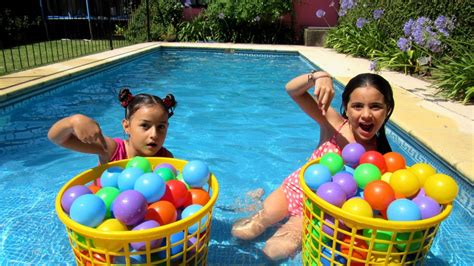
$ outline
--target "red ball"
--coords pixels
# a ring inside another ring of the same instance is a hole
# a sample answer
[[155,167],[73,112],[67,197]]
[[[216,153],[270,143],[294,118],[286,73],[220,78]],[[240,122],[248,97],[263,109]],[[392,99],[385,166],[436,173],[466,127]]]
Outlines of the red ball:
[[176,208],[178,208],[182,207],[185,202],[187,195],[188,191],[185,184],[182,182],[178,180],[169,180],[166,184],[166,188],[165,193],[161,199],[160,200],[168,201],[172,203]]
[[[361,238],[356,238],[352,240],[350,235],[345,235],[343,239],[343,242],[340,247],[342,253],[349,256],[349,257],[358,259],[362,260],[366,260],[367,256],[368,246],[365,240],[359,239]],[[359,265],[365,265],[365,263],[354,261],[352,261],[350,265],[358,266]],[[352,248],[352,252],[350,252],[351,245],[353,245],[353,247],[357,247],[359,249]]]
[[385,163],[387,168],[387,172],[394,172],[397,170],[406,168],[406,162],[404,157],[400,154],[396,152],[389,152],[383,155],[383,156],[385,159]]
[[167,201],[158,201],[148,206],[147,211],[145,215],[145,220],[154,220],[160,224],[161,226],[164,225],[169,224],[176,221],[177,219],[177,211],[175,207],[171,202]]
[[375,151],[366,151],[360,158],[359,160],[359,164],[368,163],[375,165],[380,171],[383,175],[387,170],[387,166],[386,165],[384,156],[379,152]]
[[390,203],[395,200],[395,193],[392,187],[387,183],[381,180],[378,180],[371,182],[365,187],[364,192],[364,199],[370,204],[373,209],[378,210],[383,210],[387,209]]
[[198,204],[202,206],[206,206],[205,205],[210,199],[208,192],[202,189],[198,188],[193,188],[188,190],[187,197],[185,202],[182,207],[186,207],[193,204]]

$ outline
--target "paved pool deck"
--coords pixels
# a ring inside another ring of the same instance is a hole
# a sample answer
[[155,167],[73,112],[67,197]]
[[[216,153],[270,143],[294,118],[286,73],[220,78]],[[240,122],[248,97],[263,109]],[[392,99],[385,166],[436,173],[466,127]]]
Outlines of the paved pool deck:
[[[394,95],[396,102],[396,108],[390,119],[396,124],[430,149],[436,154],[448,162],[472,184],[474,183],[474,105],[464,105],[457,102],[448,101],[435,95],[436,91],[430,87],[430,83],[422,80],[399,73],[390,71],[379,72],[394,86]],[[0,77],[0,107],[10,102],[14,99],[20,99],[34,93],[40,87],[57,80],[66,79],[74,75],[87,71],[91,68],[98,68],[106,64],[160,47],[175,47],[221,49],[240,49],[266,51],[279,51],[296,52],[328,72],[337,79],[344,84],[352,77],[360,73],[369,72],[369,60],[344,55],[327,48],[295,45],[264,45],[221,43],[182,43],[148,42],[134,45],[53,64],[6,75]]]

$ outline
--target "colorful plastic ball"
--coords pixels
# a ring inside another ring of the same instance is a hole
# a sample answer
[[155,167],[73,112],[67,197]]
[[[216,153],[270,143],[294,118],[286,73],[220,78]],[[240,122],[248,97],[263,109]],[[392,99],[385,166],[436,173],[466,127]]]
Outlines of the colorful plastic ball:
[[[372,245],[373,250],[378,251],[385,252],[389,250],[390,244],[389,244],[392,238],[393,232],[381,230],[377,230],[375,231],[371,229],[364,229],[363,232],[363,236],[370,239],[366,240],[366,244],[369,246],[371,245],[371,241],[374,241],[373,246]],[[372,234],[376,234],[374,240],[371,239],[373,238]]]
[[427,219],[433,217],[437,215],[441,212],[441,207],[439,203],[438,203],[433,199],[427,196],[418,196],[412,200],[419,208],[421,212],[421,218],[423,219]]
[[426,163],[417,163],[408,168],[408,170],[411,172],[419,179],[421,185],[425,185],[424,184],[427,179],[428,178],[433,175],[436,174],[436,169],[434,168],[430,165]]
[[82,185],[77,185],[69,188],[65,191],[61,199],[61,204],[62,208],[65,212],[69,214],[72,203],[79,197],[86,194],[92,194],[91,190],[87,187]]
[[186,199],[184,203],[183,202],[183,207],[186,207],[193,204],[198,204],[202,206],[205,206],[210,199],[209,193],[202,189],[197,189],[189,189],[187,192]]
[[400,153],[394,152],[388,152],[383,155],[384,159],[385,159],[386,169],[387,172],[394,172],[397,170],[406,168],[406,163],[405,159]]
[[171,202],[177,208],[178,208],[182,207],[186,199],[188,191],[184,183],[178,180],[171,180],[166,183],[165,188],[165,192],[161,200],[163,200]]
[[146,199],[140,192],[133,190],[127,190],[118,195],[113,204],[113,213],[115,218],[119,220],[123,223],[127,225],[134,225],[142,221],[144,217],[147,210],[147,203]]
[[415,221],[421,219],[421,212],[419,208],[413,201],[406,199],[397,199],[390,204],[387,209],[387,216],[388,220],[397,221]]
[[401,169],[396,171],[391,175],[390,180],[390,184],[394,190],[395,191],[401,193],[407,197],[410,197],[415,195],[419,190],[421,186],[419,181],[417,177],[407,169]]
[[306,168],[306,170],[304,173],[304,180],[306,184],[311,190],[315,191],[323,184],[331,181],[331,174],[329,169],[325,166],[321,164],[312,164]]
[[347,172],[348,172],[353,175],[355,170],[355,169],[347,165],[344,166],[344,171]]
[[126,166],[126,168],[138,168],[142,170],[144,174],[145,173],[152,172],[152,168],[150,163],[145,157],[137,156],[136,156],[129,160],[129,161]]
[[364,199],[371,205],[372,209],[377,210],[383,210],[387,209],[390,203],[395,200],[395,194],[391,186],[385,182],[381,180],[378,180],[371,182],[365,187],[364,192]]
[[177,171],[175,167],[172,164],[168,163],[162,163],[155,166],[154,171],[158,171],[156,170],[163,168],[167,168],[171,170],[173,173],[175,177],[177,175]]
[[97,193],[101,188],[99,185],[93,183],[87,186],[87,187],[92,193],[93,194]]
[[325,165],[329,170],[331,174],[332,175],[333,175],[340,171],[344,168],[344,162],[342,158],[339,154],[332,152],[328,152],[321,157],[319,162],[321,165]]
[[359,164],[363,164],[367,163],[375,165],[383,175],[387,170],[385,159],[381,153],[377,151],[366,151],[361,157],[359,161]]
[[202,161],[198,160],[194,160],[188,162],[183,169],[182,174],[185,181],[189,186],[194,188],[201,187],[208,183],[208,182],[210,175],[210,171],[207,165],[207,164]]
[[165,201],[157,201],[157,202],[150,204],[147,209],[145,217],[146,220],[154,220],[160,224],[161,226],[175,222],[177,219],[177,212],[176,208],[171,202]]
[[[132,231],[144,230],[159,227],[160,225],[159,223],[153,220],[149,220],[141,223],[133,228]],[[132,242],[131,244],[132,248],[138,251],[147,249],[146,248],[146,241],[141,241],[143,242]],[[156,248],[157,247],[161,244],[162,240],[163,239],[158,239],[154,240],[151,240],[149,246],[150,244],[150,249]]]
[[[206,229],[206,224],[208,219],[208,215],[206,214],[200,221],[192,225],[188,228],[188,234],[193,234],[198,231],[199,228],[201,228],[200,233],[204,232]],[[203,206],[197,204],[193,204],[185,208],[181,214],[182,219],[193,216],[194,215],[200,210],[201,210]]]
[[[395,246],[399,251],[404,252],[408,249],[408,252],[413,252],[418,250],[421,246],[421,240],[423,236],[423,232],[421,231],[414,231],[416,232],[411,232],[397,233],[396,237],[396,241],[400,243],[395,244]],[[411,241],[409,241],[410,239],[411,237]]]
[[102,187],[117,187],[118,189],[118,178],[123,169],[122,167],[114,166],[105,170],[102,174],[100,178]]
[[[343,242],[340,246],[341,252],[349,257],[357,259],[364,260],[367,258],[368,245],[367,245],[366,241],[363,240],[359,238],[356,238],[352,239],[350,235],[345,235],[342,240]],[[365,265],[365,264],[361,262],[351,261],[351,265],[357,266],[361,265]],[[353,246],[351,252],[351,245]]]
[[317,189],[316,194],[324,200],[331,204],[335,206],[341,207],[344,203],[346,200],[346,194],[342,188],[337,184],[333,182],[330,182],[323,184]]
[[[178,254],[183,252],[183,245],[185,237],[183,231],[178,231],[180,232],[175,233],[170,236],[170,240],[171,246],[170,252],[171,256]],[[179,243],[181,244],[176,244]]]
[[[372,253],[370,256],[369,261],[369,265],[376,265],[393,266],[397,266],[404,265],[401,263],[401,259],[400,252],[394,247],[392,247],[390,254],[387,259],[386,253]],[[412,255],[416,255],[416,253],[414,254],[409,254],[406,258],[405,263],[409,261],[411,259],[407,259]]]
[[424,192],[424,188],[420,188],[420,189],[416,195],[411,199],[414,200],[419,197],[425,197],[426,195],[425,190]]
[[192,188],[185,182],[183,177],[181,173],[180,173],[176,176],[176,180],[178,180],[184,183],[188,190]]
[[106,212],[106,208],[105,204],[102,199],[97,196],[93,194],[84,194],[76,199],[72,204],[70,210],[70,215],[71,219],[83,225],[91,227],[95,227],[99,225],[103,220],[105,216]]
[[390,183],[390,179],[392,174],[391,172],[386,172],[381,176],[381,180],[389,184]]
[[346,195],[346,198],[350,198],[356,194],[358,189],[357,183],[350,172],[342,171],[337,173],[332,177],[332,181],[340,186],[344,191]]
[[139,191],[146,199],[147,203],[152,203],[157,201],[161,199],[165,193],[166,187],[165,183],[161,177],[154,173],[145,173],[138,178],[135,182],[134,186],[134,190]]
[[175,180],[176,178],[176,177],[172,170],[168,168],[157,168],[159,169],[155,169],[154,173],[161,177],[165,183],[171,180]]
[[120,193],[119,189],[115,187],[104,187],[99,190],[95,195],[99,197],[104,201],[106,208],[106,214],[105,218],[110,218],[111,216],[111,209],[113,201],[115,200]]
[[356,181],[359,188],[364,189],[368,183],[373,182],[371,181],[379,180],[381,177],[381,173],[378,167],[373,164],[367,163],[361,163],[355,170],[353,175],[355,180]]
[[[335,229],[336,227],[335,226],[334,217],[327,215],[322,225],[322,230],[326,235],[330,236],[329,239],[333,239],[334,237]],[[339,222],[338,227],[339,229],[343,229],[347,231],[350,231],[350,229],[348,228],[343,224]],[[338,231],[338,233],[335,237],[340,240],[342,240],[344,236],[344,234],[340,231]],[[318,225],[320,228],[320,223],[318,220]]]
[[[344,257],[338,254],[334,254],[334,258],[331,250],[325,247],[323,247],[321,251],[322,253],[322,255],[320,257],[320,261],[321,265],[325,266],[336,265],[345,265],[347,261]],[[330,262],[333,261],[333,263]]]
[[[356,215],[369,218],[373,217],[373,211],[369,203],[366,201],[360,198],[355,197],[346,201],[342,206],[342,210],[343,210],[354,215]],[[345,225],[350,226],[348,227],[353,227],[355,226],[351,224],[346,221],[344,221]]]
[[456,198],[459,189],[457,184],[453,178],[447,175],[443,174],[436,174],[429,177],[425,182],[424,187],[426,195],[437,201],[440,204],[446,204],[452,202]]
[[[98,230],[106,232],[113,232],[128,231],[128,229],[123,223],[116,219],[108,219],[104,221],[97,227]],[[94,240],[94,246],[99,249],[107,249],[108,251],[115,252],[121,250],[123,247],[123,243],[113,241],[101,240]]]
[[136,181],[140,176],[144,174],[143,170],[139,168],[127,168],[122,171],[118,177],[117,184],[118,188],[122,191],[131,190],[133,189]]
[[349,143],[343,148],[342,153],[342,157],[345,163],[349,166],[353,168],[357,167],[359,164],[360,157],[366,152],[365,147],[358,143]]

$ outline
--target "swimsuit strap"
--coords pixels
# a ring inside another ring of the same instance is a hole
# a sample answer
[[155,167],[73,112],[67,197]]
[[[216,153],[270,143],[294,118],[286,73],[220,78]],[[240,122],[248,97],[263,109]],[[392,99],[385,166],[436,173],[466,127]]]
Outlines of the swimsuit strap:
[[332,137],[331,136],[330,142],[335,143],[336,143],[337,136],[339,135],[341,130],[343,127],[348,121],[346,118],[341,125],[340,125],[338,129]]

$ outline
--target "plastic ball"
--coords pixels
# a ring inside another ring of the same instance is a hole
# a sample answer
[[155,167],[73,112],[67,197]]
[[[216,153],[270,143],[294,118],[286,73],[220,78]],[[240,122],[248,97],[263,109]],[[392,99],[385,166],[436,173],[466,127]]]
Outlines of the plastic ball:
[[413,201],[406,199],[397,199],[391,203],[388,207],[386,212],[388,220],[397,221],[415,221],[421,219],[421,212],[417,205]]
[[[133,228],[132,231],[144,230],[159,227],[160,225],[159,223],[153,220],[149,220],[141,223]],[[146,243],[147,242],[144,241],[140,242],[132,242],[131,245],[134,249],[138,251],[147,249],[146,248]],[[150,249],[156,248],[157,247],[161,244],[162,240],[163,239],[157,239],[155,240],[151,240],[150,243]]]
[[118,178],[123,169],[122,167],[114,166],[105,170],[102,174],[100,178],[102,187],[117,187],[118,189]]
[[[404,252],[408,249],[409,252],[413,252],[418,250],[421,246],[421,240],[423,236],[424,235],[422,231],[414,231],[416,232],[411,232],[397,233],[396,237],[396,241],[402,243],[398,243],[394,246],[400,251]],[[410,244],[407,244],[411,236],[411,240],[412,239]]]
[[72,204],[70,210],[70,215],[71,219],[83,225],[91,227],[95,227],[99,225],[103,220],[105,216],[106,212],[106,208],[105,204],[102,199],[97,196],[93,194],[84,194],[76,199]]
[[104,201],[106,208],[106,214],[105,218],[110,218],[111,216],[111,210],[112,204],[113,202],[120,193],[119,189],[115,187],[105,187],[101,189],[95,194],[95,195],[99,197]]
[[425,182],[424,187],[426,195],[434,199],[440,204],[446,204],[452,202],[456,198],[459,189],[457,184],[453,178],[447,175],[443,174],[436,174],[429,177]]
[[347,165],[344,166],[344,171],[348,172],[353,175],[355,170],[355,169]]
[[[350,235],[345,235],[343,238],[340,248],[342,253],[352,258],[363,260],[367,259],[367,253],[368,247],[367,242],[359,238],[356,238],[352,239]],[[351,265],[366,265],[363,263],[359,262],[351,261]],[[353,246],[352,251],[350,251],[351,247],[352,244]],[[357,247],[359,249],[357,249],[353,247]]]
[[[192,225],[188,228],[188,234],[193,234],[198,231],[199,228],[201,228],[200,233],[204,232],[206,229],[206,224],[208,219],[208,215],[206,214],[200,221]],[[198,211],[202,209],[203,206],[197,204],[193,204],[185,208],[181,214],[182,219],[195,215]]]
[[[402,265],[401,260],[402,262],[401,257],[399,252],[396,248],[392,247],[390,255],[387,259],[386,257],[387,257],[385,253],[377,253],[379,254],[371,253],[370,258],[369,265],[375,265],[394,266],[398,266]],[[405,263],[411,260],[407,259],[413,254],[411,254],[406,257]]]
[[146,199],[148,203],[152,203],[157,201],[161,199],[165,193],[166,187],[165,183],[161,177],[154,173],[145,173],[136,180],[134,185],[134,189],[142,194]]
[[312,164],[306,168],[306,170],[304,173],[304,180],[307,185],[311,190],[315,191],[323,184],[331,181],[331,175],[330,171],[326,166],[319,164]]
[[[183,252],[183,245],[184,241],[183,240],[185,239],[183,231],[178,231],[180,232],[175,233],[170,236],[170,241],[171,245],[170,254],[172,256]],[[176,244],[179,243],[181,244]]]
[[144,174],[143,170],[139,168],[127,168],[122,171],[118,177],[117,184],[118,188],[122,191],[131,190],[134,188],[135,183],[138,178]]
[[69,214],[72,203],[79,197],[86,194],[92,194],[91,190],[87,187],[82,185],[77,185],[69,188],[65,191],[61,199],[61,204],[62,208],[65,212]]
[[165,201],[158,201],[154,203],[149,205],[146,212],[145,217],[146,220],[154,220],[160,224],[161,226],[175,222],[177,219],[177,212],[176,208],[171,202]]
[[395,191],[401,193],[407,197],[410,197],[416,194],[419,190],[421,186],[419,181],[417,177],[409,171],[405,169],[401,169],[396,171],[391,175],[390,180],[390,184],[394,190]]
[[383,210],[387,209],[390,203],[395,200],[395,194],[391,186],[385,182],[381,180],[378,180],[371,182],[365,187],[364,192],[364,199],[371,205],[372,209],[377,210]]
[[333,205],[340,207],[343,205],[346,200],[346,194],[342,188],[337,184],[333,182],[329,182],[324,184],[323,184],[317,189],[316,194],[324,200]]
[[113,208],[114,217],[119,220],[123,223],[127,225],[134,225],[142,221],[145,215],[147,208],[147,203],[146,199],[140,192],[133,190],[127,190],[118,195],[113,204]]
[[144,157],[138,156],[136,156],[129,160],[129,161],[126,166],[126,168],[138,168],[142,170],[144,174],[145,173],[152,172],[152,170],[150,162]]
[[357,143],[350,143],[345,146],[342,151],[342,157],[345,163],[351,167],[355,168],[359,165],[359,161],[361,156],[365,153],[365,149],[361,144]]
[[[369,218],[373,217],[373,211],[369,203],[366,201],[360,198],[355,197],[348,200],[342,205],[342,209],[347,212],[356,215]],[[350,225],[345,221],[344,221],[347,226],[354,227]]]
[[385,160],[386,167],[386,171],[389,172],[394,172],[397,170],[406,168],[406,163],[405,159],[400,153],[394,152],[389,152],[383,155],[383,156]]
[[160,163],[162,164],[158,164],[154,169],[154,171],[158,171],[156,170],[163,168],[167,168],[171,170],[173,173],[175,177],[177,175],[177,171],[175,167],[172,164],[168,163]]
[[165,188],[165,192],[161,200],[163,200],[171,202],[177,208],[178,208],[182,207],[186,199],[188,191],[184,183],[180,181],[176,180],[171,180],[166,183]]
[[93,183],[87,186],[87,187],[92,193],[93,194],[97,193],[101,188],[99,185]]
[[[116,219],[108,219],[104,221],[97,227],[98,230],[106,232],[128,231],[128,229],[123,223]],[[106,249],[109,251],[114,252],[118,251],[123,248],[123,243],[116,242],[112,241],[102,240],[94,240],[94,246],[99,249]]]
[[386,172],[381,176],[381,180],[389,184],[390,183],[390,179],[392,174],[391,172]]
[[332,152],[328,152],[322,156],[319,163],[327,167],[332,175],[333,175],[340,171],[344,168],[344,162],[342,158],[339,154]]
[[370,239],[366,240],[366,245],[370,246],[371,238],[373,237],[372,234],[375,234],[375,237],[373,247],[372,245],[373,250],[378,251],[385,252],[389,250],[390,244],[389,244],[392,238],[393,232],[381,230],[377,230],[375,231],[371,229],[364,229],[363,232],[363,236]]
[[[344,257],[338,254],[332,254],[332,251],[329,249],[325,247],[323,247],[321,251],[322,255],[320,257],[320,261],[321,265],[326,266],[335,265],[345,265],[347,261]],[[334,263],[330,262],[333,261]]]
[[353,177],[349,172],[348,172],[343,171],[336,174],[332,177],[332,181],[340,186],[344,191],[346,195],[346,198],[350,198],[356,194],[358,189],[357,183]]
[[181,173],[180,173],[176,176],[176,180],[178,180],[184,183],[186,187],[188,190],[192,188],[185,182],[183,177]]
[[189,161],[185,166],[182,172],[183,178],[188,185],[195,188],[197,187],[201,187],[208,183],[208,182],[210,175],[210,171],[207,165],[207,164],[202,161],[198,160],[192,160],[194,161]]
[[367,163],[375,165],[383,175],[387,170],[385,159],[381,153],[377,151],[367,151],[360,157],[359,164],[363,164]]
[[[322,231],[327,235],[331,237],[328,239],[330,239],[334,238],[335,228],[335,226],[334,217],[328,215],[324,220],[322,227]],[[335,237],[340,240],[342,240],[344,236],[344,234],[340,231],[338,231],[338,233]],[[338,224],[339,229],[343,229],[347,231],[351,231],[346,226],[341,223]],[[320,224],[319,220],[318,222],[318,226]]]
[[427,219],[433,217],[437,215],[441,212],[441,207],[439,203],[438,203],[433,199],[427,196],[418,196],[412,200],[419,208],[421,212],[421,218],[423,219]]
[[359,188],[364,189],[368,183],[373,182],[371,181],[379,180],[381,176],[381,172],[380,172],[379,168],[372,164],[368,163],[362,163],[355,169],[354,174],[354,178],[357,183]]
[[176,178],[176,177],[172,170],[168,168],[158,168],[157,170],[156,168],[154,173],[161,177],[162,179],[165,183],[171,180],[175,180]]
[[202,206],[205,206],[210,199],[209,193],[205,190],[196,188],[197,189],[189,189],[187,192],[186,199],[184,203],[183,202],[183,207],[186,207],[193,204],[198,204]]
[[417,163],[408,168],[408,170],[411,172],[419,179],[421,185],[425,185],[424,184],[427,179],[428,178],[433,175],[436,174],[436,169],[434,168],[430,165],[426,163]]

